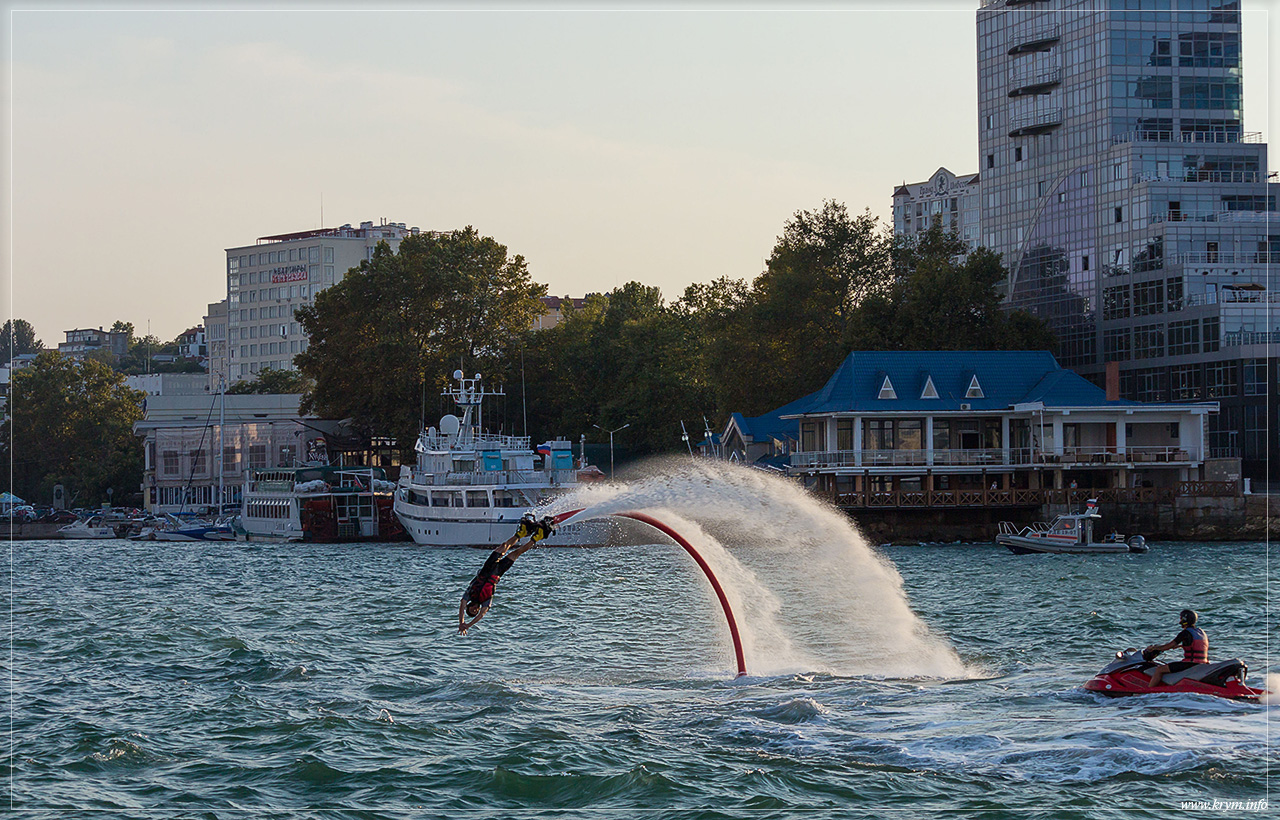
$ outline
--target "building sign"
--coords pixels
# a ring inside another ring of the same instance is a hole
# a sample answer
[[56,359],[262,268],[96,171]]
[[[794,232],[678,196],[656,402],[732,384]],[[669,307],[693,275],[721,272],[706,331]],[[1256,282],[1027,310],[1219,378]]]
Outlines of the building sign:
[[270,271],[272,284],[307,281],[308,277],[307,268],[305,265],[296,265],[292,266],[275,268]]

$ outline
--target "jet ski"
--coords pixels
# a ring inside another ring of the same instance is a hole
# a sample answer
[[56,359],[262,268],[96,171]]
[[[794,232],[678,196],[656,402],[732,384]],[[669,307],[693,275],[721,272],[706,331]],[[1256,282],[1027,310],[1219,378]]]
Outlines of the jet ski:
[[1114,653],[1116,657],[1090,680],[1084,684],[1083,689],[1108,696],[1118,696],[1169,693],[1186,693],[1210,695],[1238,700],[1257,701],[1267,690],[1248,687],[1245,683],[1248,671],[1248,666],[1238,659],[1196,665],[1182,672],[1169,672],[1164,675],[1160,686],[1149,687],[1150,671],[1159,664],[1139,650],[1131,648]]

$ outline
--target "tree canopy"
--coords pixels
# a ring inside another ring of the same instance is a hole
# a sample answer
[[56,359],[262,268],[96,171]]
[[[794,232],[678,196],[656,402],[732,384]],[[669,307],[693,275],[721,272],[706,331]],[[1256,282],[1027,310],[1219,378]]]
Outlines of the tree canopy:
[[[82,506],[109,500],[105,490],[112,488],[114,501],[123,502],[139,493],[143,471],[143,446],[132,430],[132,424],[142,418],[143,393],[126,387],[123,375],[92,359],[77,361],[52,351],[40,354],[32,365],[13,374],[10,396],[11,415],[0,425],[0,449],[12,465],[12,492],[26,499],[49,502],[54,484],[63,483],[69,498],[77,498]],[[8,483],[9,475],[2,475],[0,483]]]
[[0,366],[7,365],[15,355],[26,353],[37,353],[44,349],[43,342],[37,338],[33,327],[27,320],[21,319],[6,320],[0,331]]
[[360,425],[397,438],[407,448],[419,431],[427,399],[440,392],[453,370],[497,372],[514,342],[544,310],[545,286],[532,282],[523,256],[510,256],[507,247],[469,227],[463,230],[406,237],[394,254],[384,242],[377,245],[372,258],[349,271],[342,281],[318,294],[313,305],[301,308],[296,317],[310,338],[308,349],[296,357],[295,364],[315,385],[303,400],[303,411],[334,418],[352,417]]
[[305,394],[312,386],[311,381],[303,374],[295,371],[266,368],[259,371],[255,379],[237,382],[225,391],[229,394]]

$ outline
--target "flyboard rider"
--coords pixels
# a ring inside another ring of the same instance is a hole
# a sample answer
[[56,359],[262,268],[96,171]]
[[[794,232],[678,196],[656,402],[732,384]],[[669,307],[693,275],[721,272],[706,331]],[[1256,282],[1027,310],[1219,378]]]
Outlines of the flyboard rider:
[[[540,521],[527,512],[520,522],[514,535],[492,551],[462,597],[459,609],[459,633],[463,635],[488,612],[496,585],[505,572],[511,567],[515,560],[542,540],[555,533],[552,516],[546,516]],[[520,538],[530,539],[524,544],[516,548]]]
[[1184,660],[1163,664],[1152,670],[1149,686],[1154,687],[1161,685],[1163,677],[1168,672],[1181,672],[1193,666],[1208,662],[1208,654],[1209,640],[1204,630],[1197,626],[1198,614],[1191,610],[1183,610],[1180,614],[1180,625],[1182,629],[1172,641],[1165,644],[1148,646],[1142,653],[1149,661],[1160,653],[1181,646],[1184,651]]

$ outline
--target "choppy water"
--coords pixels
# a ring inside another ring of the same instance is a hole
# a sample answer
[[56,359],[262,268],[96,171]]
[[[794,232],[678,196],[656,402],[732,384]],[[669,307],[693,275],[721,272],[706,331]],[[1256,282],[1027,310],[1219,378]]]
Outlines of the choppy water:
[[13,543],[12,608],[12,751],[5,777],[17,816],[206,817],[823,817],[951,815],[974,817],[1160,817],[1181,814],[1181,800],[1266,800],[1274,751],[1268,708],[1191,695],[1106,700],[1077,688],[1118,648],[1171,638],[1183,606],[1199,609],[1217,657],[1240,655],[1262,674],[1277,624],[1266,619],[1268,562],[1263,544],[1156,544],[1149,555],[1016,557],[992,546],[888,548],[914,613],[980,677],[942,679],[795,673],[730,680],[731,656],[709,589],[688,557],[671,545],[535,550],[521,559],[500,586],[493,610],[465,639],[455,634],[457,597],[485,555],[475,550],[427,550],[408,544],[336,545],[179,544],[112,541]]

